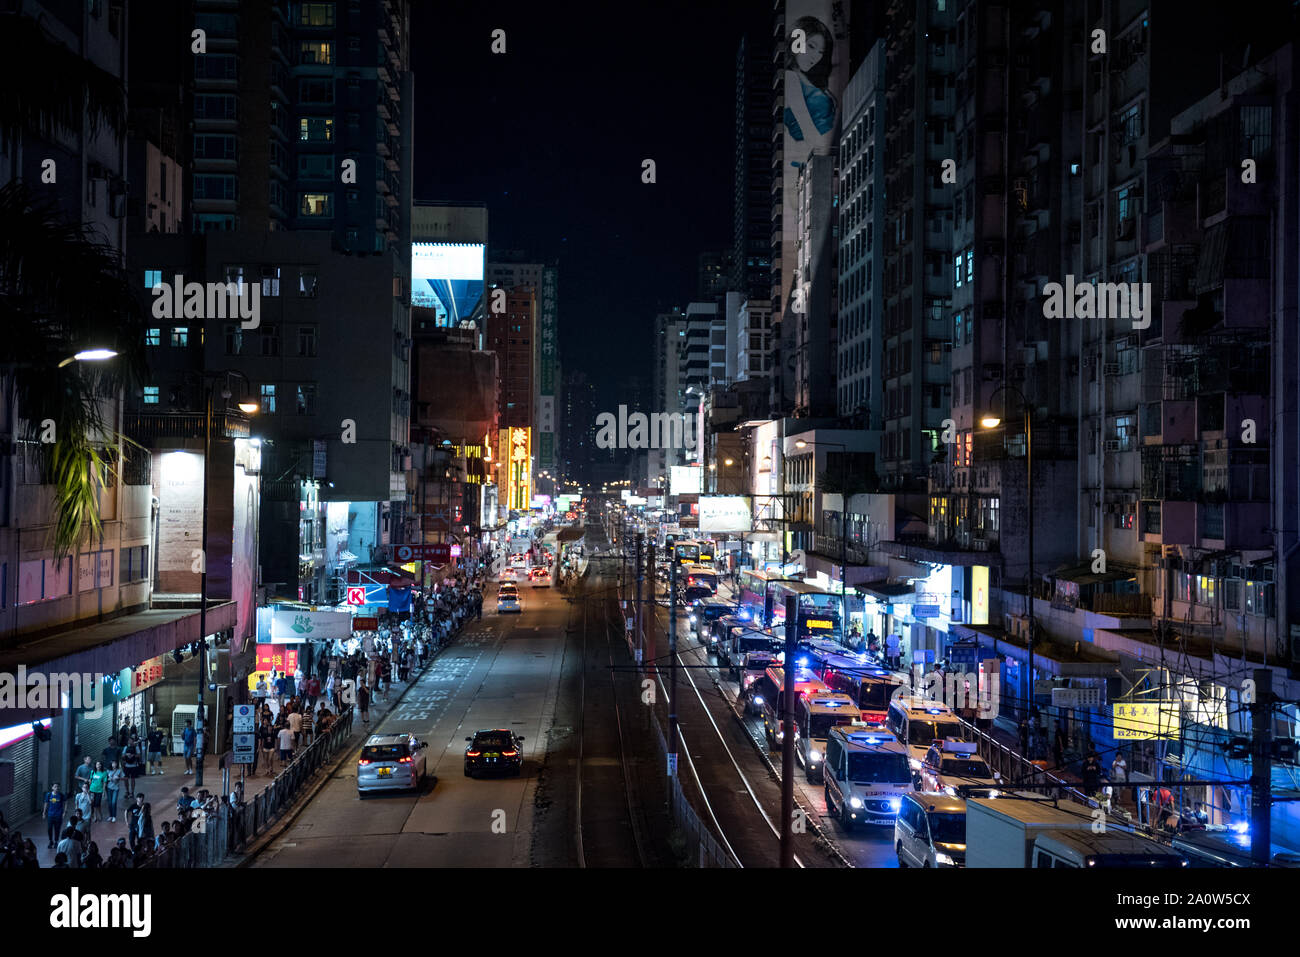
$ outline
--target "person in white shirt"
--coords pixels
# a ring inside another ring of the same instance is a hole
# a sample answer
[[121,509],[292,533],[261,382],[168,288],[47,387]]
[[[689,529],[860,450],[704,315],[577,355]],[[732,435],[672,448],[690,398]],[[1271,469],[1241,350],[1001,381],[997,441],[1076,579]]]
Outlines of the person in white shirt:
[[299,741],[302,728],[302,717],[299,712],[295,711],[289,714],[287,719],[289,727],[293,737],[295,747]]
[[260,674],[255,689],[255,696],[259,698],[266,698],[268,687],[265,674]]
[[280,759],[282,767],[287,765],[292,759],[294,743],[294,735],[291,729],[286,726],[281,729],[278,734],[278,744]]

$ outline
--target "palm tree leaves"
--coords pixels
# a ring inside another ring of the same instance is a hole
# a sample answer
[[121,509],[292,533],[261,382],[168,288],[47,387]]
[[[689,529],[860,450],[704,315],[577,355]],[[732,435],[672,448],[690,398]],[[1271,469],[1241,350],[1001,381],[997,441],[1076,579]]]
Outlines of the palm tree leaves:
[[[0,370],[9,376],[6,387],[23,420],[27,439],[33,439],[46,419],[54,423],[56,443],[46,448],[45,467],[55,493],[57,515],[54,533],[56,557],[63,557],[76,543],[83,523],[99,531],[98,494],[118,457],[107,451],[124,441],[104,418],[104,403],[144,375],[143,310],[132,292],[116,250],[97,239],[86,225],[67,222],[53,202],[38,197],[21,182],[0,186],[0,329]],[[120,355],[107,363],[75,362],[58,369],[59,361],[88,346],[113,347]]]
[[52,37],[34,19],[10,12],[0,16],[0,61],[7,66],[5,95],[0,97],[0,127],[6,130],[31,129],[50,139],[58,126],[80,132],[83,110],[92,134],[104,125],[120,138],[126,128],[126,98],[121,81]]

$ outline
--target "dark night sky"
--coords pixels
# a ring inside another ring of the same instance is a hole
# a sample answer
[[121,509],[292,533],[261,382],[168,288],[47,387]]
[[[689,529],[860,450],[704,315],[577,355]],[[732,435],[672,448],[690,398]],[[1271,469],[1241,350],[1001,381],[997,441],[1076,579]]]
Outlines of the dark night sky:
[[[675,0],[532,3],[512,2],[450,3],[415,0],[412,26],[415,81],[415,200],[486,201],[491,245],[559,259],[561,359],[566,372],[581,368],[597,381],[602,405],[616,404],[619,377],[641,375],[649,384],[651,333],[654,312],[694,297],[697,253],[731,246],[734,131],[734,56],[746,19],[763,27],[771,13],[768,1]],[[657,161],[657,183],[641,183],[641,162],[648,157]],[[506,30],[507,54],[491,54],[491,32]]]

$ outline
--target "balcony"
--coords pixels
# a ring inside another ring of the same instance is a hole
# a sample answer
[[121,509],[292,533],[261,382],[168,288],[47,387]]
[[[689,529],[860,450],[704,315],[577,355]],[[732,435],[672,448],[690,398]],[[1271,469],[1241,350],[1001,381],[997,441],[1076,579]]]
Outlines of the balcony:
[[[125,416],[124,432],[128,437],[141,441],[160,439],[189,438],[203,439],[205,434],[205,414],[188,412],[160,412],[156,413],[132,413]],[[240,412],[213,412],[212,421],[212,433],[214,437],[229,438],[247,438],[250,434],[249,418]]]

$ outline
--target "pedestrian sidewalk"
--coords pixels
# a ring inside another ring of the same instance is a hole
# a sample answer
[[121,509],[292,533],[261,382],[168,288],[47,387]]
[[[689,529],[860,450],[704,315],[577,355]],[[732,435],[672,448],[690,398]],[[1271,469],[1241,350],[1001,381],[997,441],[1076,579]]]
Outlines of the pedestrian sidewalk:
[[[201,787],[195,783],[195,775],[185,773],[184,757],[177,755],[163,757],[163,775],[152,774],[137,778],[135,793],[144,793],[146,803],[150,803],[155,837],[161,830],[162,821],[174,822],[177,817],[177,802],[182,787],[190,787],[191,796],[196,796]],[[100,855],[106,860],[118,838],[127,838],[128,819],[127,810],[135,799],[124,786],[119,794],[116,823],[108,821],[107,794],[102,807],[105,819],[92,825],[90,840],[97,845]],[[41,868],[52,867],[58,849],[45,847],[48,842],[45,822],[39,813],[14,828],[36,844]],[[229,787],[223,791],[223,770],[217,765],[221,756],[206,755],[203,788],[218,796],[233,791],[241,778],[241,765],[231,765]],[[244,800],[248,802],[268,788],[282,769],[278,755],[272,759],[275,774],[267,775],[259,749],[257,768],[244,770]],[[375,695],[370,706],[370,728],[376,726],[420,675],[421,667],[405,682],[393,682],[385,697]],[[65,804],[64,828],[71,822],[75,804],[71,798]],[[354,722],[354,731],[365,732],[358,713]],[[436,650],[428,662],[437,658]]]

